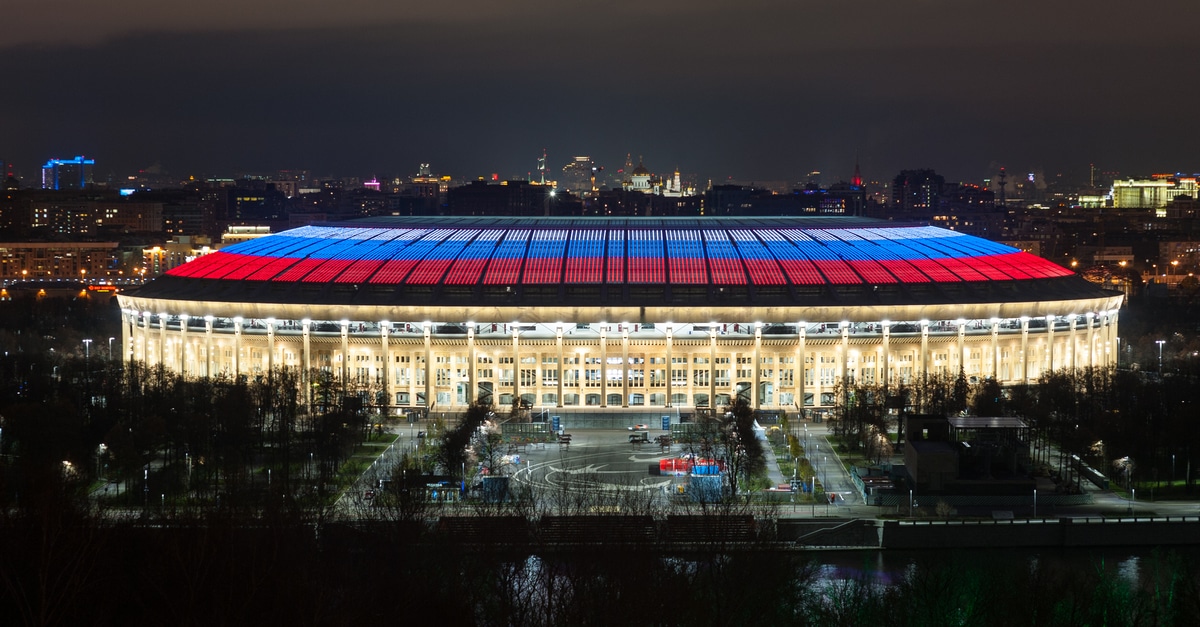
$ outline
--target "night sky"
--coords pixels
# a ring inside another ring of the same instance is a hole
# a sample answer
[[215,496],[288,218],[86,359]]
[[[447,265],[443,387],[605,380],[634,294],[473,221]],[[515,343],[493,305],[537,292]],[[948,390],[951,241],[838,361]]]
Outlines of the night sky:
[[933,167],[952,180],[978,182],[1000,164],[1015,172],[1037,170],[1085,180],[1089,163],[1128,175],[1200,170],[1199,1],[1024,0],[983,3],[975,0],[612,1],[472,0],[415,3],[404,0],[211,0],[189,3],[137,0],[14,0],[0,9],[0,155],[29,180],[47,158],[83,154],[97,159],[96,176],[122,175],[156,164],[175,175],[216,176],[306,168],[318,175],[382,177],[415,173],[418,162],[431,162],[435,172],[467,177],[497,173],[503,178],[526,178],[544,147],[555,170],[580,153],[616,170],[629,152],[660,173],[678,168],[703,180],[798,180],[811,169],[824,171],[826,183],[851,177],[856,155],[867,178],[887,179],[903,168]]

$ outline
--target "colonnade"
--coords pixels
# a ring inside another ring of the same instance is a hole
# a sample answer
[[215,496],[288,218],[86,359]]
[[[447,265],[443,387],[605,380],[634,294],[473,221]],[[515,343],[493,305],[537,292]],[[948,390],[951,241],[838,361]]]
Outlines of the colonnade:
[[500,323],[279,320],[268,318],[196,316],[123,310],[122,339],[125,357],[195,376],[257,376],[279,367],[300,369],[307,390],[309,373],[322,370],[348,390],[372,394],[375,404],[397,407],[461,407],[484,397],[501,406],[517,401],[543,407],[720,407],[741,394],[759,409],[832,407],[838,382],[896,385],[912,383],[925,374],[965,375],[974,380],[994,378],[1004,385],[1032,382],[1049,370],[1113,364],[1117,355],[1117,311],[976,320],[860,321],[778,323]]

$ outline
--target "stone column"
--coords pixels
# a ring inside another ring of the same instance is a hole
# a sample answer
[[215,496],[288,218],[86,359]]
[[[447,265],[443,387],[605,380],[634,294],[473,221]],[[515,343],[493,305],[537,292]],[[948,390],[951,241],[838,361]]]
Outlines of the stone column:
[[919,356],[920,360],[922,381],[927,381],[930,368],[929,363],[929,324],[928,320],[920,320],[921,337],[920,354]]
[[267,371],[268,377],[272,377],[275,363],[275,332],[276,320],[272,318],[265,320],[267,335],[267,348],[268,352]]
[[157,363],[166,367],[166,340],[167,314],[163,313],[159,313],[159,332],[158,359]]
[[1107,322],[1108,340],[1109,346],[1112,346],[1111,357],[1107,359],[1105,365],[1114,365],[1119,363],[1119,355],[1120,347],[1117,343],[1118,318],[1119,314],[1117,311],[1113,311],[1108,314]]
[[890,383],[890,321],[885,320],[881,322],[882,332],[882,364],[883,372],[882,381],[885,390],[887,390]]
[[999,359],[998,339],[999,329],[999,318],[994,318],[990,321],[992,322],[991,345],[990,349],[991,353],[991,363],[992,377],[999,383],[998,359]]
[[383,380],[383,392],[385,396],[385,416],[392,415],[391,407],[395,401],[391,372],[391,366],[392,362],[389,338],[391,325],[389,321],[384,320],[379,323],[380,327],[381,346],[383,366],[381,375]]
[[[426,321],[423,325],[424,355],[425,399],[425,407],[429,410],[434,407],[436,401],[434,389],[434,384],[436,373],[431,346],[432,323]],[[415,377],[415,366],[414,368],[414,379]]]
[[717,332],[715,326],[710,327],[709,374],[709,407],[714,417],[717,409],[715,400],[716,382],[716,342]]
[[312,402],[311,375],[311,346],[310,342],[311,322],[310,318],[301,320],[302,330],[302,363],[303,371],[301,375],[301,380],[304,387],[304,396],[306,404],[311,406]]
[[240,316],[233,318],[235,335],[234,339],[233,370],[235,380],[242,374],[241,367],[242,339],[243,320]]
[[1079,353],[1079,340],[1075,335],[1076,329],[1078,329],[1079,317],[1073,314],[1066,317],[1070,324],[1070,369],[1075,370],[1079,370],[1079,360],[1075,358]]
[[512,341],[513,384],[513,401],[519,403],[520,397],[520,389],[521,363],[519,351],[519,327],[515,322],[512,326],[512,331],[511,335]]
[[848,345],[849,331],[849,325],[843,322],[840,326],[841,343],[840,346],[841,353],[840,368],[840,378],[845,389],[852,383],[848,378],[848,373],[849,351]]
[[[121,309],[121,341],[120,348],[122,352],[121,357],[119,361],[125,362],[128,356],[131,360],[133,345],[132,339],[133,333],[131,324],[135,319],[129,310]],[[108,359],[112,359],[111,353]]]
[[[956,359],[959,371],[965,373],[965,365],[967,361],[967,357],[965,353],[965,335],[966,321],[962,319],[957,321],[957,359]],[[953,375],[957,378],[958,371]]]
[[666,360],[666,383],[665,381],[666,389],[665,407],[669,408],[673,406],[672,398],[673,394],[673,325],[668,323],[665,331],[666,353],[665,362]]
[[1029,380],[1028,370],[1029,362],[1028,342],[1029,326],[1029,318],[1024,316],[1021,319],[1021,351],[1022,357],[1021,361],[1022,375],[1022,384],[1028,384]]
[[[628,325],[621,325],[622,341],[622,400],[621,407],[629,407],[629,330]],[[645,375],[645,364],[643,364],[643,375]]]
[[563,382],[564,375],[563,327],[560,322],[556,327],[557,363],[557,368],[556,407],[564,407],[564,380]]
[[144,365],[148,365],[149,349],[148,350],[149,338],[149,326],[150,312],[141,312],[141,333],[142,339],[140,349],[141,347],[141,360]]
[[[468,405],[475,402],[478,388],[477,377],[477,356],[475,342],[476,328],[474,322],[468,322],[467,327],[467,336],[468,348],[467,363],[468,389],[465,399]],[[495,406],[495,399],[492,398],[490,404]]]
[[795,384],[796,388],[796,404],[800,408],[802,415],[805,407],[804,399],[806,391],[806,363],[807,359],[806,344],[806,322],[800,321],[797,326],[798,330],[798,343],[797,368],[798,380]]
[[752,362],[752,386],[750,402],[751,406],[756,410],[760,409],[760,398],[762,397],[761,364],[761,354],[762,326],[761,322],[754,322],[754,341]]
[[1047,350],[1047,354],[1045,358],[1045,363],[1044,367],[1047,372],[1053,371],[1054,367],[1054,352],[1055,348],[1054,339],[1054,315],[1045,315],[1047,330],[1046,342]]
[[214,317],[210,315],[204,317],[205,323],[205,373],[207,377],[213,377],[213,327]]
[[1087,325],[1088,361],[1088,365],[1093,367],[1098,365],[1095,356],[1096,351],[1095,344],[1095,313],[1089,312],[1084,315]]
[[600,381],[601,400],[600,407],[607,407],[607,345],[606,341],[607,335],[607,324],[603,322],[600,326],[600,360],[601,364]]
[[348,345],[349,321],[343,320],[340,325],[340,348],[341,354],[340,359],[341,363],[340,374],[343,397],[348,394],[349,386],[349,352]]
[[182,375],[186,375],[187,361],[187,335],[189,314],[180,314],[180,342],[181,344],[179,353],[178,372]]

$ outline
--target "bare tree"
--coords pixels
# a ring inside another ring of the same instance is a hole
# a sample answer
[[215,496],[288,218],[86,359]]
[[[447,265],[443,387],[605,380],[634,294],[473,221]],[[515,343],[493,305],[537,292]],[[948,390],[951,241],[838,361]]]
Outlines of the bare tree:
[[457,424],[446,429],[438,445],[437,461],[444,471],[451,474],[462,469],[468,459],[468,447],[474,439],[478,430],[488,419],[493,413],[490,405],[475,402],[470,405]]

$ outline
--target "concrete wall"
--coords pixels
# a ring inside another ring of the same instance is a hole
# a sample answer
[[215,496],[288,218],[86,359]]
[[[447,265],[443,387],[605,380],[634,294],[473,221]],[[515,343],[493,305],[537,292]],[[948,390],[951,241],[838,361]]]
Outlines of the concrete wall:
[[882,547],[892,549],[902,549],[1039,547],[1200,545],[1200,517],[1176,517],[1178,518],[1061,519],[993,521],[883,521]]

